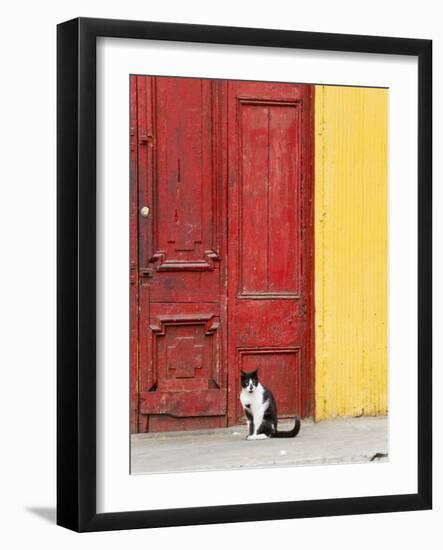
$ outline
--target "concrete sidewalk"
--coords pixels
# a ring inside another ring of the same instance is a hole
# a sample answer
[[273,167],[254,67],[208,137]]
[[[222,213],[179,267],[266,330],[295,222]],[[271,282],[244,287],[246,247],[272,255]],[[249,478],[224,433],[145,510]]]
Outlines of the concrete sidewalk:
[[[279,466],[369,462],[378,452],[386,456],[388,449],[387,417],[362,417],[360,418],[342,418],[315,423],[311,421],[302,422],[301,430],[296,438],[249,441],[245,439],[247,432],[246,425],[220,429],[154,434],[136,434],[131,436],[131,474],[217,470]],[[278,427],[282,430],[292,428],[293,423],[281,422]],[[389,460],[384,456],[376,456],[374,462]]]

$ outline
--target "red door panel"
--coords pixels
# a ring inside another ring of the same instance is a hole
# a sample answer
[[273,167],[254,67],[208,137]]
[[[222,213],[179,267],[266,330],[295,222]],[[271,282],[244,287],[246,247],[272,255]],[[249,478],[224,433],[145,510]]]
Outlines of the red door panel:
[[139,229],[139,431],[161,431],[223,426],[226,422],[226,373],[224,355],[226,286],[226,262],[222,226],[226,217],[222,215],[221,176],[218,157],[221,145],[220,107],[218,100],[220,84],[211,80],[146,77],[135,77],[137,81],[139,190],[138,205],[139,214],[147,205],[150,215],[138,217]]
[[261,381],[272,390],[277,400],[279,415],[287,416],[312,414],[312,221],[311,99],[311,87],[286,84],[239,82],[230,81],[228,87],[229,207],[228,217],[229,297],[228,303],[229,317],[228,359],[230,366],[230,385],[234,388],[230,411],[231,423],[240,420],[242,413],[238,400],[240,370],[253,370],[258,367]]

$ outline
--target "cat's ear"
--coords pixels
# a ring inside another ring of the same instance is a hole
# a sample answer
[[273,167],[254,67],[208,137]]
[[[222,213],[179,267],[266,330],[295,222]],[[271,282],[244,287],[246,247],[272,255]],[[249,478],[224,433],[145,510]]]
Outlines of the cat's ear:
[[249,373],[252,376],[257,377],[258,375],[258,371],[259,369],[258,368],[253,371]]

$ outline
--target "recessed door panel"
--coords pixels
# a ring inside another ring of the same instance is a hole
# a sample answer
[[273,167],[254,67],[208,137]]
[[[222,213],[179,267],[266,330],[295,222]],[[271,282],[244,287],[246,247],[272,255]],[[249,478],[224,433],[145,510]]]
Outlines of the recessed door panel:
[[300,282],[299,214],[300,208],[298,194],[300,187],[300,102],[279,102],[238,99],[239,117],[238,123],[239,141],[239,208],[240,212],[239,233],[239,254],[240,258],[239,291],[242,296],[259,295],[297,294]]

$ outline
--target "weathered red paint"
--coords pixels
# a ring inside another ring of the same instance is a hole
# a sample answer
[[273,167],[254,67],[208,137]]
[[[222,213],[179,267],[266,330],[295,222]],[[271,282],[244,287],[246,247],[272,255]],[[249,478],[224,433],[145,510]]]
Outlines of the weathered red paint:
[[138,204],[137,197],[138,193],[137,146],[137,83],[136,78],[130,78],[130,99],[131,103],[130,120],[130,379],[131,433],[138,432],[138,317],[138,244],[137,240],[138,230]]
[[139,392],[139,431],[159,431],[224,426],[226,417],[227,374],[224,341],[226,337],[226,261],[219,260],[226,255],[226,217],[223,213],[222,184],[219,159],[221,114],[218,99],[220,83],[208,80],[137,77],[138,111],[138,212],[145,205],[151,209],[148,217],[139,216]]
[[[133,431],[160,431],[220,427],[238,422],[241,414],[238,405],[238,370],[260,367],[261,378],[275,393],[282,416],[312,414],[312,332],[313,315],[312,290],[312,86],[156,77],[131,77],[131,427]],[[151,209],[148,218],[139,214],[145,205]]]
[[239,371],[259,368],[260,378],[276,397],[279,414],[284,417],[297,414],[303,417],[312,414],[312,353],[311,349],[312,317],[312,211],[311,97],[312,87],[300,85],[233,81],[228,83],[228,130],[229,212],[228,244],[229,276],[228,290],[229,316],[228,358],[230,386],[232,393],[229,422],[234,423],[241,419],[242,413],[239,401]]

